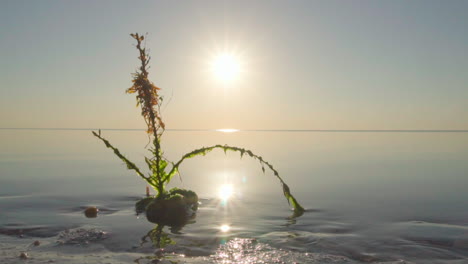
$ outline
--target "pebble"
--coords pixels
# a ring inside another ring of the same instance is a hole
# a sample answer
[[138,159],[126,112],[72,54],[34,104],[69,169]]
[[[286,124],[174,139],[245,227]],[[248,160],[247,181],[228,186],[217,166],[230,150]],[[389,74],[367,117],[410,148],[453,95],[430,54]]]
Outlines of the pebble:
[[98,213],[99,209],[93,206],[92,207],[88,207],[84,212],[85,216],[88,218],[96,218]]
[[35,246],[39,246],[41,244],[40,241],[37,240],[33,242],[34,247]]
[[23,252],[19,255],[20,260],[21,259],[28,259],[29,257],[27,253]]

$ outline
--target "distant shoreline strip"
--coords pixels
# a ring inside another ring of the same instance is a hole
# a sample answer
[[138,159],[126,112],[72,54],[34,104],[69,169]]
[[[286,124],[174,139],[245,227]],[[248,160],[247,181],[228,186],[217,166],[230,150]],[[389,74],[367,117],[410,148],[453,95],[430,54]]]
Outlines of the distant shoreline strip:
[[[407,130],[397,129],[399,130],[379,129],[370,129],[366,130],[360,129],[341,129],[343,130],[335,129],[239,129],[231,132],[299,132],[326,132],[349,133],[357,132],[364,133],[368,132],[397,133],[468,133],[468,130],[413,130],[411,129]],[[144,131],[147,129],[105,128],[40,128],[0,128],[0,130],[35,130],[58,131],[93,131],[97,130],[108,131]],[[223,133],[223,131],[219,129],[166,129],[166,131],[195,132],[219,132]]]

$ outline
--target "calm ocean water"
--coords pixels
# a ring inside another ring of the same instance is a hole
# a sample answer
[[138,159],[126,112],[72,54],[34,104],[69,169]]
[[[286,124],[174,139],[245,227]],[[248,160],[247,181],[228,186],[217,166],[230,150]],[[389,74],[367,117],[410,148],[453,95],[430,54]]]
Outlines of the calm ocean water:
[[[217,144],[228,144],[248,148],[273,164],[307,212],[299,218],[290,219],[291,212],[278,181],[267,171],[264,175],[259,164],[245,156],[241,159],[237,153],[214,151],[206,156],[188,160],[181,167],[181,177],[173,179],[171,185],[195,190],[202,199],[196,221],[174,234],[168,229],[163,230],[176,243],[165,248],[170,257],[182,263],[351,263],[357,262],[398,263],[468,263],[468,133],[400,132],[309,132],[247,131],[224,133],[209,131],[166,131],[163,140],[165,157],[175,162],[185,153],[199,147]],[[116,263],[123,263],[141,256],[154,256],[154,246],[140,241],[154,226],[143,217],[134,215],[134,202],[145,194],[145,183],[132,173],[97,139],[87,130],[0,130],[0,258],[6,263],[16,263],[17,251],[29,251],[33,262],[41,263],[43,254],[61,254],[58,260],[74,255],[91,258],[97,252]],[[143,156],[149,154],[144,148],[149,140],[143,131],[102,131],[103,135],[131,160],[146,170]],[[107,238],[90,242],[87,246],[57,244],[64,230],[76,230],[81,228],[103,230]],[[234,185],[234,195],[225,203],[218,199],[219,188],[226,183]],[[82,214],[83,208],[90,205],[96,206],[102,210],[97,218],[89,219]],[[32,248],[21,245],[38,239],[44,241],[43,246]],[[228,231],[221,231],[222,224],[231,227]],[[88,259],[89,263],[102,263],[98,260]]]

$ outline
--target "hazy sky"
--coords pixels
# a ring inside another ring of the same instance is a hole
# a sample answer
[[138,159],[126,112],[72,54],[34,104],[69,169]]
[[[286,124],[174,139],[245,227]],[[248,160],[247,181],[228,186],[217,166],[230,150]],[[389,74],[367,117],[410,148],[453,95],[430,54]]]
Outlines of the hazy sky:
[[[131,73],[136,70],[138,63],[134,42],[128,33],[137,32],[149,34],[147,45],[152,57],[150,79],[162,88],[167,102],[172,98],[162,114],[169,128],[307,129],[468,129],[468,1],[395,1],[165,1],[40,1],[0,0],[0,127],[132,128],[143,128],[144,124],[135,105],[135,97],[124,93],[131,84]],[[245,71],[232,83],[224,84],[214,78],[207,69],[213,55],[221,50],[239,54]]]

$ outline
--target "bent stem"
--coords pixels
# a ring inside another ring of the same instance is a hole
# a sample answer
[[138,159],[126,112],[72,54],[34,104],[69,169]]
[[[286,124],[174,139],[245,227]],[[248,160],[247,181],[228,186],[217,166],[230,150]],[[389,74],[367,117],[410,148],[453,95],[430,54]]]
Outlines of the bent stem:
[[174,175],[178,173],[180,164],[185,160],[191,158],[198,156],[203,155],[203,156],[215,149],[222,149],[226,154],[228,150],[229,151],[239,152],[242,159],[242,157],[246,154],[260,162],[263,173],[265,173],[265,166],[269,168],[273,173],[275,177],[277,177],[281,184],[283,189],[283,193],[289,204],[293,206],[294,210],[294,216],[298,216],[302,215],[305,210],[299,203],[292,194],[289,187],[279,175],[278,171],[268,162],[263,159],[262,157],[255,154],[250,150],[242,148],[225,145],[218,145],[213,146],[200,148],[192,151],[184,155],[178,162],[174,164],[170,172],[166,176],[162,181],[169,181]]
[[101,131],[99,130],[97,134],[95,131],[92,131],[93,135],[103,141],[107,148],[109,148],[113,150],[114,154],[120,158],[126,165],[129,170],[134,170],[138,176],[142,177],[145,180],[151,185],[154,186],[155,183],[153,182],[151,178],[144,175],[134,163],[127,159],[124,155],[120,153],[120,151],[109,143],[109,141],[102,137],[101,136]]

